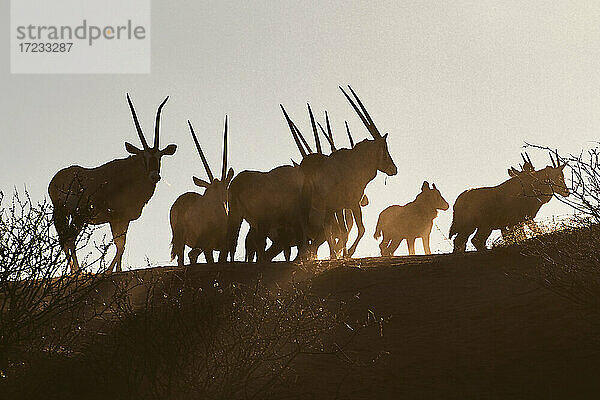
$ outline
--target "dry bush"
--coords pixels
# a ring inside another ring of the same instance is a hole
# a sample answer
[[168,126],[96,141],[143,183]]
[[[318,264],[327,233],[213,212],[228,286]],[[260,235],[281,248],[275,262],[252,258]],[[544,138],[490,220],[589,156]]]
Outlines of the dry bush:
[[192,287],[173,287],[169,290],[157,290],[155,284],[148,289],[141,309],[137,310],[128,303],[122,307],[114,330],[95,344],[90,353],[93,363],[109,374],[103,374],[106,384],[121,386],[120,393],[129,393],[129,398],[155,398],[186,399],[192,397],[219,399],[243,398],[248,399],[269,397],[288,376],[297,357],[304,354],[336,354],[342,349],[333,341],[333,330],[342,323],[340,309],[333,309],[325,300],[311,294],[309,288],[302,285],[292,285],[289,289],[272,291],[259,281],[252,286],[233,284],[222,291],[218,286],[201,291]]
[[260,280],[251,285],[232,284],[222,289],[217,282],[205,288],[190,285],[171,274],[157,272],[149,277],[128,280],[124,278],[121,290],[111,293],[110,309],[83,329],[92,333],[74,353],[40,359],[9,388],[19,392],[22,398],[37,398],[41,393],[63,399],[78,398],[187,399],[191,398],[230,399],[277,398],[276,394],[292,375],[295,360],[300,356],[339,355],[345,364],[354,362],[343,352],[348,343],[365,328],[375,323],[375,319],[354,325],[352,332],[340,336],[340,330],[348,332],[343,303],[320,298],[311,293],[309,284],[291,284],[285,288],[268,289]]
[[520,244],[518,248],[521,254],[535,261],[536,267],[530,275],[550,290],[573,301],[591,311],[600,314],[600,225],[587,222],[580,221],[553,233],[534,238]]
[[570,196],[566,198],[559,196],[554,196],[560,201],[570,206],[583,218],[589,219],[596,223],[600,223],[600,148],[597,143],[595,147],[589,149],[578,154],[560,155],[557,150],[554,150],[549,147],[526,143],[526,147],[544,150],[554,153],[558,160],[562,163],[567,163],[567,167],[564,171],[567,185],[570,191]]
[[[88,274],[67,275],[68,264],[53,227],[51,206],[46,202],[34,203],[26,192],[22,196],[16,191],[6,205],[4,195],[0,194],[0,374],[6,377],[17,372],[32,353],[41,352],[66,352],[79,334],[81,325],[92,318],[98,311],[96,307],[92,307],[94,293],[104,276]],[[88,262],[88,268],[101,268],[104,264],[105,248]],[[89,242],[94,229],[87,228],[79,238],[78,246],[82,247]]]
[[[177,274],[158,270],[135,274],[91,274],[105,268],[106,245],[97,246],[97,257],[87,256],[87,272],[74,275],[67,274],[68,264],[52,226],[51,207],[46,203],[34,204],[27,195],[21,198],[16,192],[10,204],[1,210],[0,233],[0,398],[50,398],[187,399],[191,397],[217,399],[274,397],[290,378],[298,356],[337,356],[349,365],[355,361],[344,352],[345,346],[365,328],[381,323],[376,317],[353,323],[350,331],[342,302],[320,298],[312,293],[309,283],[285,283],[285,287],[268,288],[260,279],[253,284],[233,284],[223,287],[215,281],[208,287],[198,287]],[[78,243],[79,248],[90,244],[93,229],[86,227]],[[310,264],[303,268],[320,270],[322,265]]]

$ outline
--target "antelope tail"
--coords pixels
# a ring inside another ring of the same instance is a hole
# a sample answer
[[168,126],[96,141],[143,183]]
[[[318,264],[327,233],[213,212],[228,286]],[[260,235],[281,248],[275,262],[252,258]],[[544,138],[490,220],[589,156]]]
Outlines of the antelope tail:
[[184,246],[184,240],[181,233],[181,228],[177,226],[179,226],[177,219],[177,213],[172,210],[170,213],[170,221],[172,233],[171,248],[171,262],[175,259],[181,251]]
[[243,218],[243,213],[242,206],[235,190],[229,190],[229,210],[227,218],[226,248],[231,257],[231,261],[234,261],[234,257],[237,246],[239,232],[240,230]]
[[183,242],[183,238],[175,232],[173,232],[173,237],[171,243],[171,261],[173,261],[178,255],[182,250],[184,246]]
[[449,231],[449,239],[452,239],[454,235],[458,233],[455,222],[456,222],[454,217]]
[[382,227],[381,218],[379,218],[377,223],[374,235],[373,234],[374,239],[378,240],[382,234]]
[[171,242],[171,261],[173,261],[176,257],[177,256],[175,248],[176,247],[175,242],[175,238],[174,236]]

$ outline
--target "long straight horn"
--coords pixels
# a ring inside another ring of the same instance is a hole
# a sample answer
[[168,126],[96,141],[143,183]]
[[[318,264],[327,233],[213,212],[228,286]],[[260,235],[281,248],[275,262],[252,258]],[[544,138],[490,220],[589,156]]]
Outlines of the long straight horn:
[[135,126],[139,137],[143,146],[144,150],[148,149],[149,147],[147,143],[139,123],[134,107],[130,98],[129,94],[127,93],[126,97],[131,111]]
[[331,141],[332,151],[336,150],[335,149],[334,139],[327,111],[325,109],[325,115],[327,131],[330,141]]
[[306,157],[307,154],[305,150],[300,141],[295,129],[295,126],[289,117],[287,113],[282,104],[280,104],[280,107],[285,117],[294,140],[303,158]]
[[525,155],[527,159],[527,160],[532,167],[533,167],[532,161],[531,160],[527,152],[526,151]]
[[207,161],[199,143],[194,131],[191,123],[189,119],[188,121],[188,125],[190,129],[191,134],[195,144],[198,152],[200,156],[211,183],[214,179],[214,177]]
[[353,148],[354,146],[354,142],[352,137],[351,134],[347,121],[345,121],[345,125],[348,137],[349,138],[350,148]]
[[381,135],[376,127],[374,123],[363,104],[357,95],[352,88],[348,85],[349,89],[353,95],[360,108],[355,103],[344,90],[341,86],[339,87],[342,91],[345,96],[351,104],[363,122],[363,123],[368,130],[375,139],[381,137]]
[[549,152],[549,154],[552,164],[553,167],[556,167],[556,163],[553,157],[552,152]]
[[336,150],[336,149],[331,137],[330,137],[322,126],[318,121],[317,124],[319,127],[323,135],[327,140],[330,145],[331,150],[332,152]]
[[315,141],[316,149],[317,153],[322,154],[322,150],[321,145],[314,118],[314,116],[311,109],[310,104],[307,103],[308,110],[309,114],[314,137]]
[[225,120],[223,151],[222,170],[221,179],[222,181],[226,178],[228,159],[227,161],[228,155],[228,117],[226,114]]
[[313,152],[311,148],[307,142],[305,138],[301,132],[292,120],[292,124],[295,130],[306,150],[309,154],[312,154]]
[[157,111],[155,123],[154,147],[154,148],[158,150],[159,148],[159,139],[160,123],[160,119],[163,106],[165,105],[169,98],[169,96],[167,96],[160,105]]

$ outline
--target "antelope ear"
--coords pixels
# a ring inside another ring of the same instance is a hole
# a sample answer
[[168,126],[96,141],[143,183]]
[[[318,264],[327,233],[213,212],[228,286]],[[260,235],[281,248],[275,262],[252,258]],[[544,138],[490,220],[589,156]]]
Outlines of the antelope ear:
[[509,170],[508,168],[508,175],[512,177],[514,177],[518,175],[518,171],[513,167],[512,166]]
[[230,182],[234,175],[234,171],[233,168],[229,168],[226,178],[226,181],[229,182]]
[[135,155],[139,154],[143,151],[140,149],[128,142],[125,142],[125,148],[128,153]]
[[383,136],[383,139],[386,140],[387,140],[388,134],[389,133],[385,133]]
[[424,181],[421,189],[423,191],[429,190],[430,189],[429,187],[429,183],[426,181]]
[[432,188],[437,190],[435,183],[432,183]]
[[168,156],[172,155],[176,152],[177,146],[178,145],[172,144],[171,144],[161,151],[161,155],[168,155]]
[[194,184],[198,185],[196,186],[207,188],[211,184],[201,179],[194,176],[193,179]]
[[564,163],[558,168],[562,171],[564,169],[567,164],[568,163]]

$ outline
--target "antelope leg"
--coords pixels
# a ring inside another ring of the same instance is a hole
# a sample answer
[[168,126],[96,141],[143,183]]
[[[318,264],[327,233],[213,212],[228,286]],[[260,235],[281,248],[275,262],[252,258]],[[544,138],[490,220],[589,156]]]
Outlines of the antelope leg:
[[348,257],[352,257],[360,240],[364,235],[365,229],[362,218],[362,210],[358,202],[352,207],[351,211],[353,212],[354,218],[356,222],[358,230],[358,235],[354,242],[348,251]]
[[113,237],[113,240],[117,248],[117,252],[108,269],[107,272],[112,272],[116,266],[116,272],[121,272],[122,268],[121,263],[126,241],[126,236],[128,229],[129,221],[115,221],[110,223],[110,225]]

